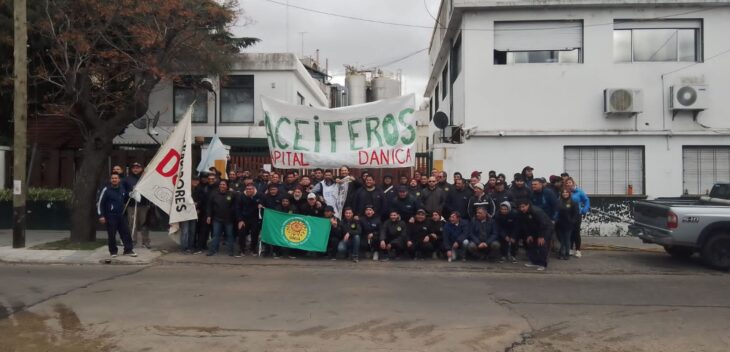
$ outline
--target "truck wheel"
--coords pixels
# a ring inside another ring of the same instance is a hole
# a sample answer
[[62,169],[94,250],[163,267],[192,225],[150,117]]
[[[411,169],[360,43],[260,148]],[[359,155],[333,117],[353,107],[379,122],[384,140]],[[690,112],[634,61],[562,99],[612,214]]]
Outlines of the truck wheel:
[[730,234],[725,233],[722,233],[711,236],[705,243],[702,249],[702,259],[707,265],[720,270],[726,270],[730,269]]
[[665,246],[664,248],[666,252],[672,256],[674,258],[681,259],[685,259],[689,258],[694,254],[695,250],[691,248],[683,247],[675,247]]

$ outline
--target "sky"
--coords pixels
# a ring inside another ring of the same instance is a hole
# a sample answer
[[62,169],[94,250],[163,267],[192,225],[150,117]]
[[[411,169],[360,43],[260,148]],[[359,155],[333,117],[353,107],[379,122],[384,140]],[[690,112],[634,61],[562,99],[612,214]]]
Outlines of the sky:
[[[238,0],[242,11],[241,16],[232,31],[235,35],[260,38],[261,42],[245,51],[250,52],[292,52],[302,56],[302,42],[304,55],[314,57],[316,48],[320,50],[320,61],[322,65],[329,59],[329,70],[334,82],[344,84],[345,65],[353,65],[357,67],[380,67],[386,72],[402,72],[404,94],[416,93],[417,101],[421,102],[429,74],[429,66],[427,49],[397,63],[381,66],[428,47],[434,22],[440,0],[289,0],[289,28],[287,34],[287,0]],[[429,27],[417,28],[367,22],[310,12],[292,7],[296,6],[334,14],[387,22],[392,22]]]

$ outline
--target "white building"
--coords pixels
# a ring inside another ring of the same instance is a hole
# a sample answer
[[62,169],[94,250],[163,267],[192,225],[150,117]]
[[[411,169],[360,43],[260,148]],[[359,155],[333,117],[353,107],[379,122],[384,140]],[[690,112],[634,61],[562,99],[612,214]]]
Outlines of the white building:
[[[211,77],[215,94],[195,87],[205,76],[186,76],[179,82],[164,81],[158,84],[151,95],[148,116],[155,121],[155,115],[159,116],[156,126],[146,126],[144,121],[128,127],[125,133],[115,139],[115,145],[122,146],[156,145],[155,138],[160,142],[165,140],[178,120],[185,112],[190,103],[196,101],[193,118],[193,136],[208,139],[214,135],[215,130],[224,143],[240,149],[245,152],[252,148],[267,148],[267,143],[260,97],[264,95],[296,104],[324,107],[329,107],[329,102],[319,82],[313,78],[295,54],[279,53],[247,53],[239,55],[229,74],[224,77]],[[269,154],[264,150],[263,155]]]
[[[677,196],[683,193],[704,194],[715,181],[730,181],[730,1],[583,0],[505,1],[471,0],[443,0],[430,46],[431,73],[425,96],[431,98],[431,114],[441,110],[450,117],[450,124],[463,127],[466,137],[463,144],[438,144],[434,145],[435,163],[448,171],[494,170],[505,173],[509,179],[527,165],[533,166],[538,177],[568,171],[589,194],[626,195],[632,187],[634,195]],[[605,113],[613,108],[627,113]],[[686,106],[674,102],[678,95]]]

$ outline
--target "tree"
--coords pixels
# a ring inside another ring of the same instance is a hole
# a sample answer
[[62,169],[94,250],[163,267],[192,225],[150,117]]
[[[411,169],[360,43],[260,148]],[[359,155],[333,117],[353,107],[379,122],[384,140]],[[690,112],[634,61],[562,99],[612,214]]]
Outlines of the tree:
[[106,170],[105,161],[113,146],[113,140],[132,122],[147,112],[151,90],[163,79],[177,79],[178,75],[186,73],[220,74],[229,68],[236,53],[258,41],[254,38],[236,38],[228,30],[238,17],[238,3],[231,1],[221,4],[213,0],[121,0],[109,1],[87,0],[48,0],[35,2],[42,14],[37,22],[29,24],[30,31],[49,43],[44,50],[31,50],[29,56],[34,63],[32,78],[53,87],[44,98],[43,110],[61,115],[76,122],[84,142],[81,152],[81,161],[73,187],[71,239],[75,241],[90,241],[95,239],[95,197],[98,180]]

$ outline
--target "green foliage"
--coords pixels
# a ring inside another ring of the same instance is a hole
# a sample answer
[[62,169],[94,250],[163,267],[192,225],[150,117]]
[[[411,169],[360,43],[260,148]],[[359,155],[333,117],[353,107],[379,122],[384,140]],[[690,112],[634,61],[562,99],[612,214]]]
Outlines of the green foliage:
[[[70,202],[72,197],[72,193],[70,189],[65,189],[61,188],[57,189],[33,188],[29,188],[27,200],[35,202],[37,201],[44,202]],[[0,192],[0,202],[12,202],[13,197],[11,189],[2,189]]]

